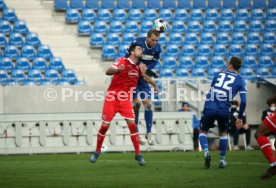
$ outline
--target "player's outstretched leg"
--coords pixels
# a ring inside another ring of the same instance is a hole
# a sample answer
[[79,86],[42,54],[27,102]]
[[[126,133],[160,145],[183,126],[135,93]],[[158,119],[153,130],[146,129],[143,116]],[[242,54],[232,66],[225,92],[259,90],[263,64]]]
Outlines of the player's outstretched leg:
[[[135,123],[138,131],[139,119],[139,111],[141,104],[140,100],[137,98],[134,98],[133,107],[133,110],[135,114]],[[139,136],[139,142],[141,145],[145,145],[146,143],[143,137],[141,136]],[[134,97],[136,96],[137,97],[136,95],[134,96],[133,97]]]
[[146,163],[141,154],[135,156],[135,160],[137,160],[139,165],[142,166],[144,166]]
[[94,152],[91,157],[90,160],[90,162],[95,163],[97,160],[99,156],[99,153],[98,152]]
[[153,113],[152,108],[151,101],[147,100],[146,102],[145,100],[145,109],[144,116],[146,124],[147,133],[146,134],[146,138],[148,142],[149,145],[154,145],[154,143],[151,132],[152,127]]
[[208,146],[208,142],[206,133],[201,132],[199,135],[199,138],[202,149],[204,153],[205,158],[205,162],[204,167],[207,169],[211,168],[210,167],[212,158],[209,152]]
[[220,135],[219,142],[220,157],[219,168],[224,169],[222,168],[226,168],[227,164],[225,160],[227,148],[228,143],[228,139],[227,135],[222,135],[221,137]]

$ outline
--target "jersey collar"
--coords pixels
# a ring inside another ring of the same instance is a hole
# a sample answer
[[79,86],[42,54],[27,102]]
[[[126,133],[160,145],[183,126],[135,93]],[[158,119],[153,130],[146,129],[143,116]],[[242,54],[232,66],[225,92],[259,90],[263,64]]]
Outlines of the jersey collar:
[[136,65],[136,63],[135,63],[129,58],[127,58],[130,63]]
[[149,48],[146,42],[146,41],[145,39],[145,44],[147,48],[147,49],[151,49],[153,48]]

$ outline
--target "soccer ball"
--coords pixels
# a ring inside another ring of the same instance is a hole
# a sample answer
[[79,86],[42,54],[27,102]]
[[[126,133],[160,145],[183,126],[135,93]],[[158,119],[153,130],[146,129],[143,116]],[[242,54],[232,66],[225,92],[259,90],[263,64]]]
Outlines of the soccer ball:
[[159,18],[154,21],[153,28],[157,31],[161,33],[165,32],[167,28],[167,23],[164,19],[160,18]]
[[106,145],[102,145],[101,150],[102,153],[104,153],[108,152],[108,147]]

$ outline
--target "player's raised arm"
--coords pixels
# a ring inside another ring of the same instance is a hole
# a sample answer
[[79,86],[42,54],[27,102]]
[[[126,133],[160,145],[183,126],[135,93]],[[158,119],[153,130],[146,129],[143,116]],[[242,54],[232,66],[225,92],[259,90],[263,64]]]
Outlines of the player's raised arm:
[[158,87],[155,81],[148,76],[149,75],[143,74],[142,75],[143,79],[154,87],[154,90],[156,94],[158,91]]

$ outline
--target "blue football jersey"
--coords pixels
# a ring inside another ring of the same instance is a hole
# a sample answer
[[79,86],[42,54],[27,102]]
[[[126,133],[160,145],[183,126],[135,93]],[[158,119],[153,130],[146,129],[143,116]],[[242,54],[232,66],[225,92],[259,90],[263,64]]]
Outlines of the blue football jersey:
[[[143,55],[141,60],[140,61],[147,65],[147,68],[150,69],[154,69],[155,65],[158,63],[159,63],[160,54],[162,51],[160,44],[158,42],[153,48],[149,48],[146,43],[146,37],[139,37],[141,38],[137,38],[130,44],[134,44],[136,43],[140,45],[138,46],[141,46],[143,50]],[[128,57],[128,53],[124,56],[127,57]]]
[[[205,104],[205,108],[212,109],[225,112],[230,112],[231,104],[231,102],[238,92],[240,93],[242,109],[240,109],[244,111],[246,103],[246,93],[247,91],[245,82],[240,75],[233,71],[227,70],[216,74],[211,84],[211,87],[208,94],[207,95]],[[241,112],[242,114],[245,112]]]

